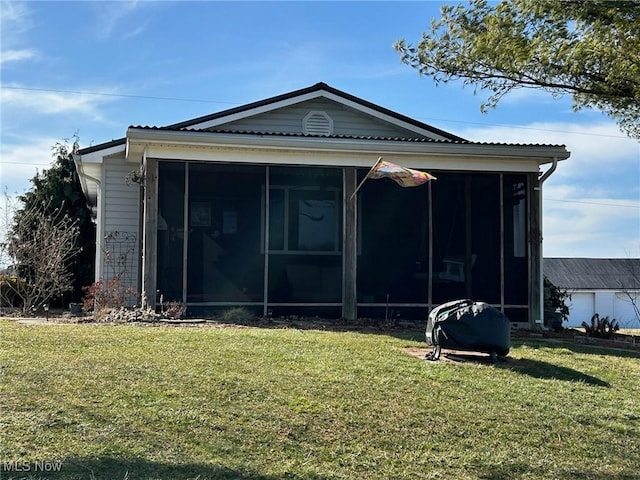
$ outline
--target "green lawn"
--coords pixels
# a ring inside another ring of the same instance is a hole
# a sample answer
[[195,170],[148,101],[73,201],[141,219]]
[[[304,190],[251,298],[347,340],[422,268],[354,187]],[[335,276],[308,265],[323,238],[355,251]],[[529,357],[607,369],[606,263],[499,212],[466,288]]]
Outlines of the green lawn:
[[0,478],[57,479],[310,479],[640,479],[640,354],[539,341],[515,342],[508,361],[498,366],[475,362],[427,362],[406,354],[405,347],[423,347],[423,336],[328,332],[315,330],[201,327],[197,328],[79,325],[25,325],[0,320],[0,425]]

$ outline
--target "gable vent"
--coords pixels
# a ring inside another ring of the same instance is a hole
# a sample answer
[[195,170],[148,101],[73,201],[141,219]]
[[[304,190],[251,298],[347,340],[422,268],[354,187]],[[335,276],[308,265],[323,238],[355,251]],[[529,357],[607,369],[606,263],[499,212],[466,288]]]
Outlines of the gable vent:
[[311,111],[303,118],[303,133],[309,135],[331,135],[333,132],[333,120],[324,111]]

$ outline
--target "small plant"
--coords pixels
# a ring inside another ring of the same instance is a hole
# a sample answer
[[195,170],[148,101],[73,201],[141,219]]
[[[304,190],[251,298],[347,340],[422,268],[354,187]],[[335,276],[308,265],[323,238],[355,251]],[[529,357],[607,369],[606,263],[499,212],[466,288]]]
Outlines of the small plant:
[[582,322],[582,326],[585,330],[588,336],[599,338],[611,338],[619,328],[618,322],[614,319],[610,320],[608,316],[601,318],[597,312],[592,316],[590,324],[586,322]]
[[11,310],[15,307],[22,307],[22,300],[19,293],[25,289],[25,280],[16,275],[8,274],[0,274],[0,309],[7,307]]
[[163,315],[171,319],[180,319],[184,317],[187,309],[186,304],[182,302],[176,301],[170,301],[162,304],[161,308]]
[[142,322],[153,322],[158,320],[158,315],[153,310],[141,308],[136,306],[131,308],[122,307],[118,308],[105,308],[95,311],[93,317],[95,322],[100,323],[119,323]]
[[92,310],[96,312],[100,310],[108,308],[115,309],[127,306],[129,304],[133,304],[139,295],[134,288],[122,286],[121,279],[117,277],[107,281],[100,280],[87,287],[83,288],[85,295],[83,299],[83,306],[85,310]]
[[233,323],[243,323],[248,322],[254,319],[254,315],[252,313],[241,307],[236,307],[224,311],[221,315],[221,319],[226,322]]
[[555,285],[546,277],[544,277],[544,310],[546,322],[549,326],[555,330],[562,330],[562,322],[567,320],[570,312],[569,308],[564,301],[572,299],[566,290],[561,289]]
[[95,310],[93,314],[93,321],[99,323],[110,323],[113,321],[112,316],[114,309],[108,307],[104,307]]

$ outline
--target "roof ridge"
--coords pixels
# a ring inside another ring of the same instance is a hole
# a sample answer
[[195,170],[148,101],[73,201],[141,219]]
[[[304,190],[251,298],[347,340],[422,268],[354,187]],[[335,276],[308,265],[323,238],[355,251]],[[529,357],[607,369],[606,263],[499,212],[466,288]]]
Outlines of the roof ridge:
[[[318,82],[313,85],[234,107],[183,121],[153,128],[162,129],[180,129],[254,109],[320,91],[324,91],[396,119],[421,129],[426,130],[454,142],[468,142],[463,138],[381,106],[331,86],[324,82]],[[119,139],[89,147],[80,150],[79,154],[94,152],[112,146],[126,143],[126,136]],[[136,127],[129,125],[134,128],[145,128],[143,127]]]

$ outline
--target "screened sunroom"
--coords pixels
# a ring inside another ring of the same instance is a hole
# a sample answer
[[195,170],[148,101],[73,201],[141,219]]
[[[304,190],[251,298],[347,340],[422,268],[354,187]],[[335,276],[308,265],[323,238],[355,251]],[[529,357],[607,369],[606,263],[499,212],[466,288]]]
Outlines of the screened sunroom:
[[[424,319],[432,307],[461,297],[487,302],[501,309],[514,322],[536,327],[542,316],[542,241],[541,194],[544,181],[569,154],[564,146],[473,142],[320,83],[306,88],[165,127],[129,126],[124,138],[80,150],[75,158],[82,184],[97,217],[96,281],[116,275],[141,293],[144,303],[153,309],[160,302],[185,302],[190,315],[203,315],[241,306],[259,315],[286,315],[355,318]],[[438,178],[420,186],[403,188],[387,178],[364,180],[379,156],[394,164],[433,174]],[[113,239],[128,239],[125,258],[114,254]]]
[[[367,180],[351,199],[344,196],[345,169],[338,167],[212,164],[197,162],[159,161],[158,165],[157,290],[165,301],[184,301],[194,314],[237,306],[247,307],[262,315],[296,314],[341,317],[344,297],[343,283],[352,277],[342,275],[348,267],[342,254],[347,240],[355,243],[357,317],[423,317],[432,306],[457,298],[472,298],[500,306],[513,319],[528,322],[530,264],[529,247],[529,180],[527,174],[476,173],[436,171],[437,180],[418,187],[403,188],[389,180]],[[345,237],[345,222],[354,222],[355,240]],[[362,182],[368,170],[357,168],[358,183]],[[349,202],[355,202],[355,216],[346,213]]]

